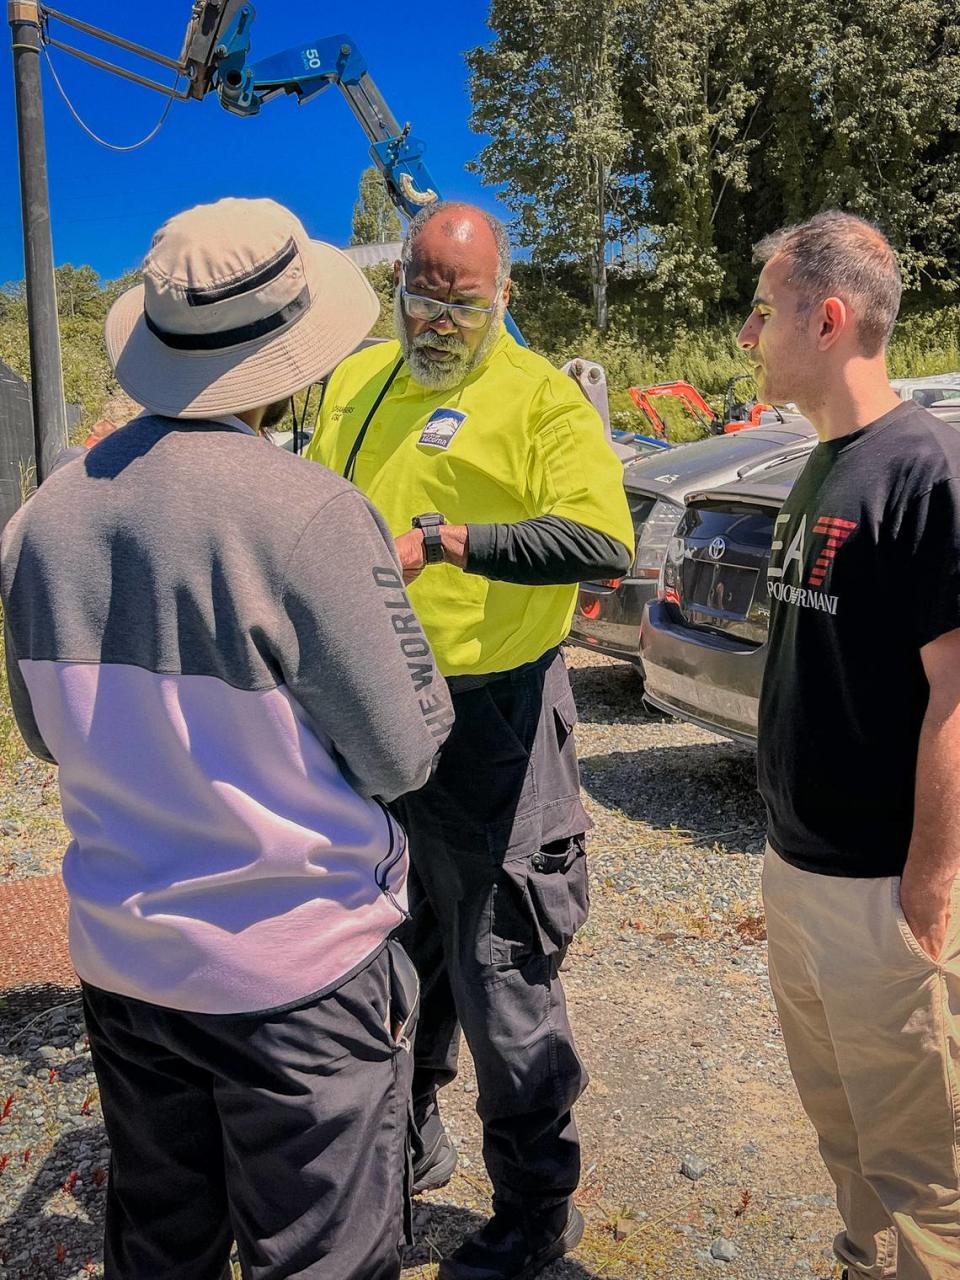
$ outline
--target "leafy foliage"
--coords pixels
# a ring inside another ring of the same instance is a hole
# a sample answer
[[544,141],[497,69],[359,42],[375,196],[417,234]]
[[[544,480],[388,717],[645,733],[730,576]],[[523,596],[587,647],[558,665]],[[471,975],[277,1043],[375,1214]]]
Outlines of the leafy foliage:
[[364,273],[377,295],[380,306],[380,315],[371,332],[371,336],[389,338],[394,337],[393,303],[394,287],[393,265],[381,263],[364,269]]
[[376,166],[370,166],[363,171],[360,179],[358,197],[353,210],[351,244],[387,243],[401,239],[401,226],[398,212],[390,200],[383,178]]
[[16,725],[11,707],[4,652],[3,611],[0,606],[0,785],[8,785],[13,779],[14,766],[22,759],[25,753],[25,748]]
[[538,260],[556,265],[572,255],[586,265],[592,290],[595,325],[602,331],[607,328],[606,260],[608,242],[614,233],[623,177],[621,166],[629,140],[621,110],[622,0],[571,0],[560,6],[548,0],[493,0],[489,22],[498,34],[491,48],[477,48],[466,55],[472,74],[473,128],[492,137],[472,167],[487,182],[503,186],[503,197],[516,215],[514,229],[518,244],[535,250]]
[[[703,323],[744,302],[753,284],[752,247],[766,232],[829,207],[848,208],[880,223],[897,247],[911,293],[934,302],[953,290],[960,265],[960,8],[933,0],[576,0],[561,7],[544,0],[492,0],[489,21],[495,35],[489,46],[468,53],[475,127],[491,135],[474,166],[514,212],[513,235],[537,265],[550,273],[571,260],[593,295],[594,322],[601,331],[617,329],[617,279],[631,281],[626,308],[636,335],[666,343],[678,324]],[[597,304],[601,287],[609,296],[610,312]]]
[[[103,343],[103,324],[111,303],[121,290],[119,281],[102,287],[95,271],[89,266],[74,267],[68,264],[57,268],[56,276],[65,401],[81,405],[81,431],[92,425],[102,411],[107,398],[116,388]],[[20,282],[4,286],[0,293],[0,359],[22,377],[29,380],[30,370],[25,288]]]

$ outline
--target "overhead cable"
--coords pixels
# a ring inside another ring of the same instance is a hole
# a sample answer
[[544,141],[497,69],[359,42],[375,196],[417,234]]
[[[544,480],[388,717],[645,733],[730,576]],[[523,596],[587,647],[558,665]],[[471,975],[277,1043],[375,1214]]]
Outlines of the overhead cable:
[[84,121],[68,95],[58,75],[46,46],[44,46],[44,55],[55,84],[75,121],[92,140],[111,151],[124,153],[134,151],[144,146],[155,138],[165,123],[180,84],[181,75],[178,75],[158,121],[151,131],[142,139],[136,143],[125,145],[113,143],[101,137]]

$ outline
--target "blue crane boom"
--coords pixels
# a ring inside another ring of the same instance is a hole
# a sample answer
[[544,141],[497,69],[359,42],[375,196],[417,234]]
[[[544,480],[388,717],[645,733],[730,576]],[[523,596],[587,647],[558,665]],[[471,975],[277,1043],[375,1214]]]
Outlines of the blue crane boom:
[[[334,84],[339,88],[368,139],[370,156],[382,175],[392,202],[407,216],[413,218],[421,209],[440,198],[438,189],[423,160],[424,142],[411,135],[409,123],[401,127],[370,75],[364,58],[352,37],[342,34],[312,40],[250,64],[251,28],[256,14],[252,4],[244,4],[235,14],[214,51],[210,85],[226,109],[241,116],[256,115],[265,103],[281,95],[294,95],[300,103],[310,102]],[[508,313],[504,322],[517,341],[525,341]]]

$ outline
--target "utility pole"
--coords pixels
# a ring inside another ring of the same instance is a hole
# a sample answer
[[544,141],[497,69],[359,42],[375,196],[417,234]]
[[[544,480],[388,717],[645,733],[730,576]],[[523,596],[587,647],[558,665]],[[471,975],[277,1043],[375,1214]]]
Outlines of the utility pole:
[[15,84],[31,374],[31,380],[37,485],[45,479],[67,440],[49,198],[40,65],[41,41],[38,0],[8,0],[8,19],[11,29]]

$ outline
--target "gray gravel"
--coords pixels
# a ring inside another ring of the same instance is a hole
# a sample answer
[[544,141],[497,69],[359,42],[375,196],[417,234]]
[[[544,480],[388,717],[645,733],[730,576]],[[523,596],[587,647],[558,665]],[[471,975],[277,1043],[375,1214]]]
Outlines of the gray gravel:
[[66,830],[61,820],[55,770],[34,758],[27,758],[17,766],[13,785],[6,794],[0,792],[0,881],[12,881],[57,871],[67,838]]
[[[699,730],[644,714],[631,668],[576,650],[567,650],[581,716],[577,733],[587,805],[596,825],[591,835],[592,911],[567,960],[565,978],[571,1015],[592,1081],[578,1111],[584,1146],[584,1174],[578,1198],[589,1227],[577,1255],[544,1271],[544,1280],[628,1280],[717,1276],[738,1280],[834,1276],[830,1242],[838,1226],[830,1188],[791,1083],[766,978],[759,877],[764,832],[751,752]],[[0,1110],[12,1094],[9,1112],[0,1124],[0,1274],[13,1280],[65,1280],[98,1274],[107,1149],[78,1008],[73,1004],[24,1027],[27,1011],[0,1011]],[[489,1212],[472,1069],[466,1054],[460,1079],[444,1094],[445,1116],[461,1155],[460,1170],[449,1187],[422,1198],[415,1209],[418,1243],[404,1271],[405,1280],[429,1280],[435,1261]],[[20,823],[16,836],[4,836],[4,860],[11,840],[18,851],[13,876],[32,874],[30,857],[48,871],[53,844],[47,772],[30,767],[24,798],[0,795],[0,820]]]
[[29,1023],[19,1019],[20,1032],[11,1037],[3,1027],[4,1058],[0,1062],[0,1112],[8,1111],[0,1125],[0,1200],[7,1215],[0,1227],[0,1274],[21,1280],[98,1274],[103,1201],[109,1157],[76,991],[62,993],[70,1002],[66,1007],[49,1009]]

